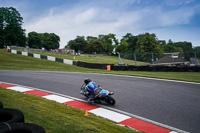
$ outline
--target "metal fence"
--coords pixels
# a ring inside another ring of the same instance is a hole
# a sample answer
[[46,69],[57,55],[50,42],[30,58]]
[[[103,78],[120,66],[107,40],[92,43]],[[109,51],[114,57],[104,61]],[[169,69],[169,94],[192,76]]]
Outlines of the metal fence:
[[[27,52],[31,51],[36,52],[45,53],[49,53],[58,54],[67,55],[68,54],[69,56],[69,52],[62,51],[56,52],[58,51],[50,51],[43,49],[37,49],[25,47],[14,46],[10,46],[11,49],[19,49],[23,50]],[[70,55],[76,54],[74,53],[70,53]]]
[[[176,63],[184,65],[190,64],[199,65],[200,59],[200,50],[199,52],[183,53],[176,52],[160,53],[142,53],[124,54],[120,54],[120,57],[118,54],[119,59],[119,63],[121,63],[120,59],[121,61],[122,59],[122,63],[126,64],[127,60],[129,60],[128,62],[132,63],[129,65],[135,65],[149,64],[154,65],[163,63],[167,63],[176,64]],[[142,61],[142,64],[141,63]]]

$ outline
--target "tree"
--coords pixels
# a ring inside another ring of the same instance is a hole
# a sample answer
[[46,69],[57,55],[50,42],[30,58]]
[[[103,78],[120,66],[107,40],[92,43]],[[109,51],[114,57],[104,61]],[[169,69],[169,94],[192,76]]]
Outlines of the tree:
[[128,52],[128,46],[129,46],[127,41],[124,37],[123,40],[122,38],[119,46],[117,46],[116,51],[120,53],[124,53]]
[[160,53],[162,51],[158,42],[156,39],[156,38],[155,34],[154,34],[144,33],[146,34],[141,34],[138,36],[137,47],[137,51],[143,53],[147,52],[145,53],[151,52]]
[[66,48],[74,49],[77,53],[80,49],[80,51],[84,51],[85,46],[87,45],[87,41],[86,41],[84,36],[77,36],[76,39],[72,40],[69,41],[66,47],[65,45],[65,49]]
[[184,55],[185,59],[188,60],[189,60],[191,52],[192,54],[193,52],[192,43],[190,42],[185,41],[183,42],[178,42],[174,43],[175,48],[176,47],[178,47],[182,48]]
[[164,44],[166,45],[161,45],[161,47],[162,51],[166,53],[175,52],[180,52],[178,53],[183,54],[183,49],[180,47],[178,47],[174,45]]
[[53,33],[43,33],[38,35],[40,35],[40,37],[42,45],[42,47],[43,47],[47,50],[60,48],[59,47],[60,37]]
[[32,32],[28,33],[28,39],[27,37],[28,45],[31,49],[32,48],[41,49],[42,47],[41,39],[39,34],[36,32]]
[[[150,62],[152,61],[152,56],[148,55],[151,53],[153,54],[154,53],[161,53],[162,51],[160,46],[156,38],[156,35],[154,34],[144,33],[146,34],[142,34],[138,35],[138,39],[137,44],[136,51],[140,53],[145,53],[140,57],[144,60]],[[157,58],[155,55],[154,58]],[[160,54],[156,55],[159,56],[159,55]]]
[[96,40],[97,38],[98,37],[88,36],[86,38],[87,42],[89,42],[93,40]]
[[0,10],[0,46],[1,48],[5,46],[10,45],[24,46],[26,45],[26,41],[25,30],[23,29],[22,28],[23,19],[20,14],[15,8],[11,7],[10,8],[6,7],[1,7]]
[[134,36],[130,33],[128,33],[124,36],[123,37],[121,40],[121,41],[125,41],[122,39],[125,39],[128,44],[128,53],[130,53],[131,54],[135,52],[137,44],[138,38],[138,36]]
[[158,40],[158,43],[161,45],[166,45],[166,41],[164,40]]
[[111,53],[113,51],[114,45],[118,45],[118,41],[115,36],[115,34],[110,34],[106,35],[103,35],[99,36],[99,40],[100,38],[103,44],[103,46],[104,52],[109,53]]
[[195,46],[197,47],[194,47],[195,56],[199,59],[200,59],[200,46]]
[[101,40],[99,39],[96,39],[89,41],[85,48],[85,52],[89,52],[90,53],[94,52],[101,53],[103,50],[103,44]]
[[167,44],[169,45],[173,45],[175,43],[170,39],[169,39]]

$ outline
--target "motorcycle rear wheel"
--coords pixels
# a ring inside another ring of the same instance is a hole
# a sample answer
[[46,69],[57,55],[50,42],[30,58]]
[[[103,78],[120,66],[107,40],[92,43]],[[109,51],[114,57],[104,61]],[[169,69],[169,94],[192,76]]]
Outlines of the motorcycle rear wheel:
[[115,103],[115,99],[110,96],[106,96],[105,98],[105,102],[109,104],[114,105]]

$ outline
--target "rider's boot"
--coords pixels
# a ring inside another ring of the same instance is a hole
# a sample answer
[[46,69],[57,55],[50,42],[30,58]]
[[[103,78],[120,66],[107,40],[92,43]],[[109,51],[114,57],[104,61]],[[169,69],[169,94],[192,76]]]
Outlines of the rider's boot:
[[88,103],[94,103],[94,100],[92,100],[88,99]]

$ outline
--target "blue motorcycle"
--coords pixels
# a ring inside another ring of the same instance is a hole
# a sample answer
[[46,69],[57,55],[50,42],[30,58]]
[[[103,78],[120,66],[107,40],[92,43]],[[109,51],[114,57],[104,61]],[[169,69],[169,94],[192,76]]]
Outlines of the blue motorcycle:
[[[95,82],[91,82],[93,83],[89,83],[92,84],[94,87],[95,85],[95,92],[94,90],[95,97],[94,101],[97,103],[100,103],[100,101],[103,101],[109,104],[114,105],[116,103],[114,98],[110,96],[114,94],[114,92],[109,92],[108,90],[102,89],[98,84],[97,86]],[[84,86],[83,88],[84,84],[81,88],[81,92],[79,92],[86,97],[89,98],[88,95],[84,94],[85,93],[81,93],[84,91]]]

